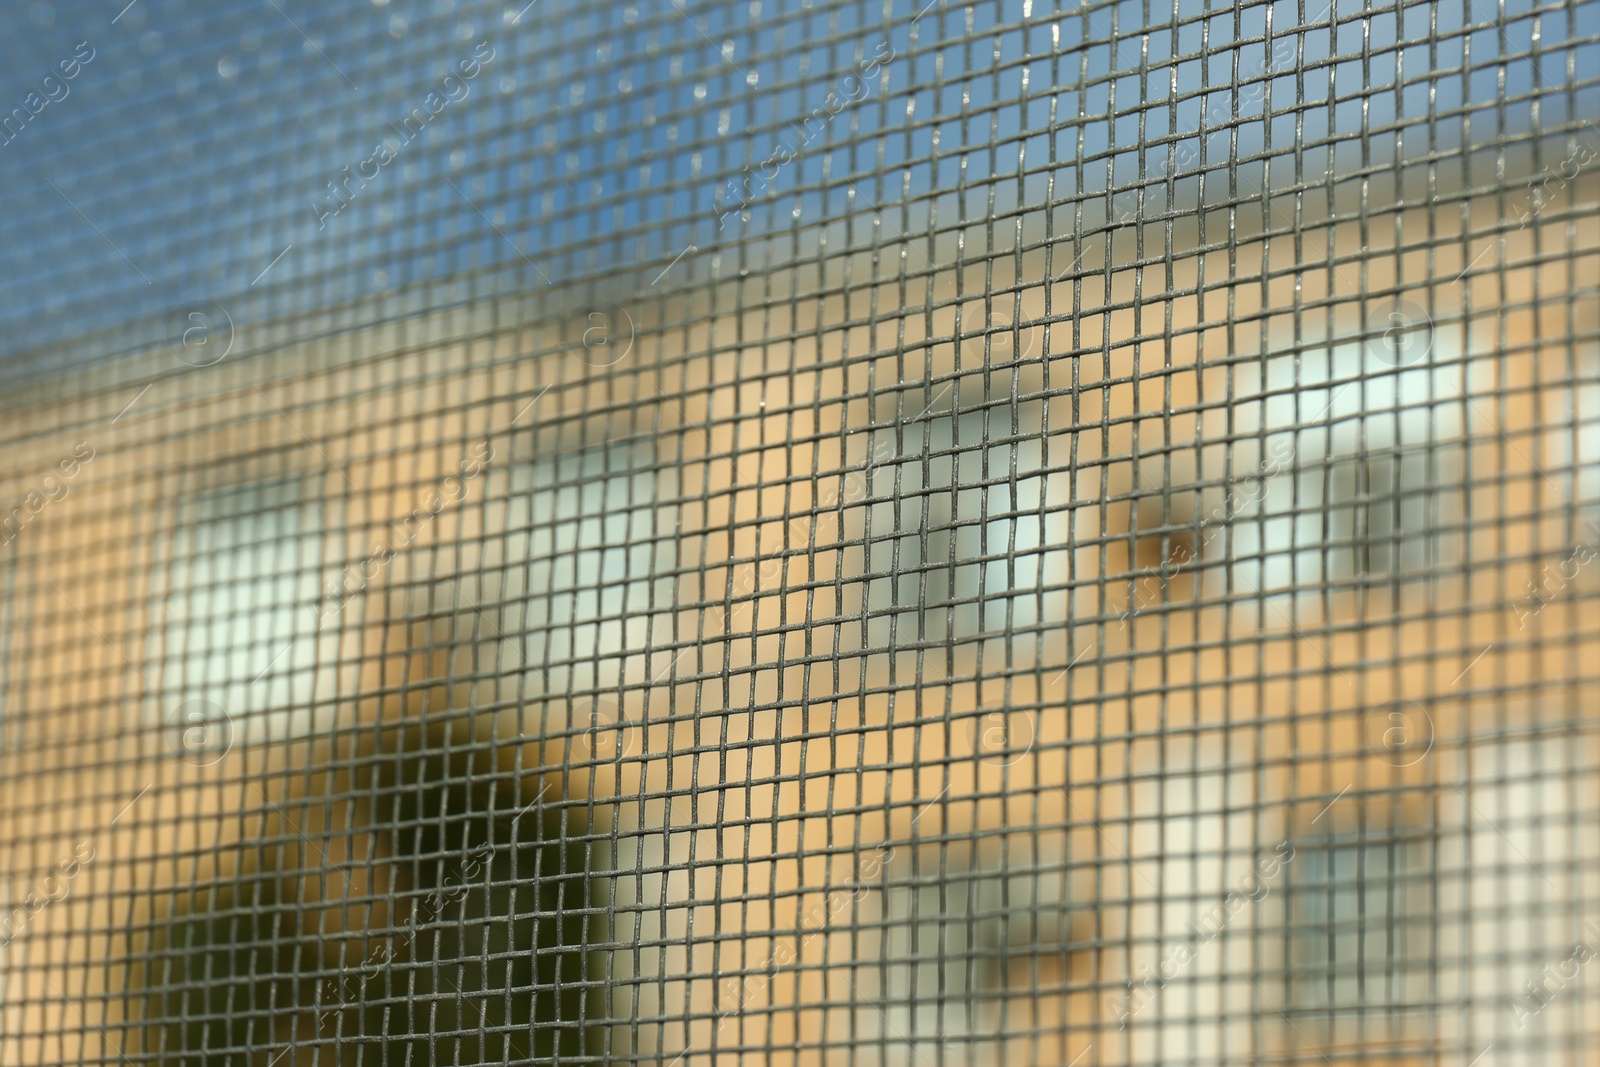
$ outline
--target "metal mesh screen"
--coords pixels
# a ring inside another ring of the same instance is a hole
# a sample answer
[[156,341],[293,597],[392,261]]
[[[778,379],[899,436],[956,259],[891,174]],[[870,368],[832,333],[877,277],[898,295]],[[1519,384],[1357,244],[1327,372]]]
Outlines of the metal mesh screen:
[[0,66],[0,246],[6,282],[0,325],[0,1063],[229,1065],[570,1063],[867,1065],[1252,1063],[1575,1064],[1600,1058],[1600,515],[1600,3],[1566,0],[987,3],[478,0],[65,0],[11,5]]

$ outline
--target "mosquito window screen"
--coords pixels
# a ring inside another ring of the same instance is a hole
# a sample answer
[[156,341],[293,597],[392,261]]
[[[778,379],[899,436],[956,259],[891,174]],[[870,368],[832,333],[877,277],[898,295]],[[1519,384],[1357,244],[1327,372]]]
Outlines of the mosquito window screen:
[[12,6],[0,46],[0,458],[0,1065],[731,1064],[915,1067],[1204,1063],[1591,1064],[1600,1044],[1600,4],[1591,1],[803,0],[340,0],[30,0]]

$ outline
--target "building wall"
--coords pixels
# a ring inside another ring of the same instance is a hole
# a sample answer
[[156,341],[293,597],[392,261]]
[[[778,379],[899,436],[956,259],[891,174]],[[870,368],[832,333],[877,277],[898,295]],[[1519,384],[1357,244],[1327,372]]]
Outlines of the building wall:
[[[441,816],[507,835],[515,812],[587,844],[610,922],[610,1048],[719,1064],[774,1044],[796,1063],[945,1061],[1074,1062],[1300,1057],[1331,1047],[1398,1064],[1478,1041],[1551,1063],[1540,1033],[1593,1036],[1583,987],[1529,1020],[1508,1006],[1594,912],[1596,754],[1591,573],[1577,550],[1596,545],[1590,388],[1600,368],[1593,286],[1600,227],[1575,211],[1491,238],[1420,215],[1385,233],[1337,225],[1211,239],[1199,218],[1169,277],[1122,267],[1167,230],[1119,224],[1105,233],[1110,255],[1049,245],[990,260],[985,291],[933,271],[923,303],[892,286],[836,288],[852,260],[819,271],[813,292],[763,292],[744,279],[673,302],[565,296],[455,311],[293,345],[241,333],[239,357],[193,370],[157,352],[19,400],[5,499],[53,495],[7,547],[1,818],[14,899],[87,840],[95,857],[7,948],[3,1059],[29,1063],[156,1047],[150,956],[192,917],[226,910],[295,917],[295,933],[248,936],[301,945],[300,972],[372,958],[362,930],[398,922],[460,856],[419,855],[390,821],[438,789]],[[1372,339],[1392,289],[1432,320],[1421,362],[1392,368]],[[1426,944],[1383,948],[1399,969],[1373,990],[1363,969],[1317,983],[1381,933],[1334,922],[1351,906]],[[1377,881],[1428,877],[1421,904],[1347,897],[1371,841],[1406,854]],[[268,1047],[345,1017],[338,997],[291,983],[276,995],[313,1007],[273,1012]],[[1194,935],[1253,871],[1264,884],[1209,937]],[[60,491],[44,481],[82,442],[94,450]],[[967,968],[962,954],[1004,956],[1005,966]],[[1294,930],[1336,926],[1319,949]]]

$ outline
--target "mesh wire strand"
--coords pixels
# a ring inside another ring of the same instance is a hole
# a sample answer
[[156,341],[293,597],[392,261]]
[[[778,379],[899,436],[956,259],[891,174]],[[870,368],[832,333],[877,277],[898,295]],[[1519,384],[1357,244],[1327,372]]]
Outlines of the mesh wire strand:
[[1593,1063],[1600,1050],[1593,958],[1600,954],[1600,414],[1600,4],[1589,2],[1306,3],[624,3],[376,0],[370,5],[62,1],[12,11],[0,107],[7,300],[0,324],[0,1064],[782,1064]]

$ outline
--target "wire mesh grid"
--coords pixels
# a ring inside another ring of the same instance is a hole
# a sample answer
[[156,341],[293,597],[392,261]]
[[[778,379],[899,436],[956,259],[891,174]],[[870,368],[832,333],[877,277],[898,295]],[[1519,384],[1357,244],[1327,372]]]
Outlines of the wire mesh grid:
[[80,1],[14,9],[0,109],[6,265],[0,493],[0,1058],[5,1064],[694,1064],[1595,1063],[1600,1056],[1600,686],[1594,562],[1600,542],[1600,129],[1600,5],[1588,2],[958,3],[544,3]]

